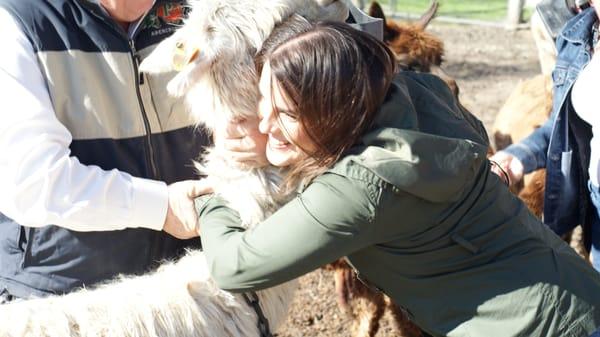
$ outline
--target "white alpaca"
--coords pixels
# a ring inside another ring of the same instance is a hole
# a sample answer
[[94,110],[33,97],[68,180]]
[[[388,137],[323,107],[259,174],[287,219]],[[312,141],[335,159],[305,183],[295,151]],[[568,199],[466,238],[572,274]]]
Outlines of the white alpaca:
[[[191,251],[179,261],[165,264],[155,272],[143,276],[119,278],[92,290],[83,289],[68,295],[29,300],[0,306],[0,336],[108,336],[204,336],[209,337],[232,336],[259,336],[257,312],[246,303],[242,295],[229,293],[218,288],[210,278],[203,252]],[[178,96],[185,96],[191,112],[198,122],[214,132],[223,127],[228,120],[255,117],[258,102],[257,77],[254,68],[253,57],[276,24],[296,12],[310,20],[326,19],[343,21],[349,13],[345,5],[335,0],[192,0],[192,13],[184,26],[168,39],[162,42],[142,64],[141,69],[149,73],[164,72],[179,68],[180,72],[168,85],[169,93]],[[278,171],[272,168],[244,170],[229,163],[218,148],[209,150],[201,168],[209,177],[215,189],[233,208],[239,211],[245,226],[256,224],[279,206],[274,196],[280,179]],[[292,281],[285,284],[258,292],[260,306],[273,330],[283,322],[297,283]]]

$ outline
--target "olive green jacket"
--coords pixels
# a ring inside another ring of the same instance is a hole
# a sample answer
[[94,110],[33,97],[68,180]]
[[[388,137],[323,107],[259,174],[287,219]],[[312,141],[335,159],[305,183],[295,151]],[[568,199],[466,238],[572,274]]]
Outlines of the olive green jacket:
[[600,276],[556,236],[536,219],[490,170],[486,158],[487,140],[480,123],[458,106],[446,86],[433,76],[403,72],[396,79],[372,129],[352,151],[327,172],[316,179],[280,210],[249,231],[240,228],[238,215],[218,197],[202,198],[198,200],[203,245],[213,277],[222,288],[233,291],[259,290],[295,278],[344,255],[361,277],[384,292],[405,309],[419,326],[433,336],[557,336],[588,336],[600,326]]

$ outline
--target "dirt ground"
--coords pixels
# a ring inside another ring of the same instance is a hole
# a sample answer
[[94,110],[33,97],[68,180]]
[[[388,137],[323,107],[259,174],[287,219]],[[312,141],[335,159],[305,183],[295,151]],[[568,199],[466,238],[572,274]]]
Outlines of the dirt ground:
[[[540,72],[534,43],[529,30],[508,31],[502,28],[445,24],[434,21],[427,30],[443,39],[445,45],[446,53],[444,70],[456,79],[461,91],[461,99],[464,105],[483,121],[489,132],[496,114],[511,91],[519,81],[533,76]],[[336,307],[332,273],[319,270],[301,278],[301,285],[289,314],[288,320],[277,332],[276,336],[283,337],[317,336],[321,337],[338,336],[350,336],[349,323]],[[395,336],[387,316],[376,337],[388,337]]]

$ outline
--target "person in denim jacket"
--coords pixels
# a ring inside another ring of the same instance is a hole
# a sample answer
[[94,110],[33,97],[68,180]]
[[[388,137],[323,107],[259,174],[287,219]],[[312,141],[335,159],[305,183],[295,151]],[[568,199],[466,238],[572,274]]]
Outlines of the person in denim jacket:
[[590,143],[592,139],[592,129],[586,120],[582,119],[573,106],[572,90],[581,72],[592,60],[597,39],[598,11],[594,7],[590,7],[571,19],[564,27],[556,42],[558,54],[556,66],[552,74],[553,80],[553,108],[551,116],[547,122],[522,141],[499,152],[493,157],[508,173],[512,184],[519,182],[524,174],[545,167],[547,172],[543,219],[544,223],[559,235],[565,234],[581,223],[584,227],[587,245],[591,245],[591,255],[596,269],[600,271],[600,221],[597,214],[600,209],[600,201],[597,184],[590,183]]

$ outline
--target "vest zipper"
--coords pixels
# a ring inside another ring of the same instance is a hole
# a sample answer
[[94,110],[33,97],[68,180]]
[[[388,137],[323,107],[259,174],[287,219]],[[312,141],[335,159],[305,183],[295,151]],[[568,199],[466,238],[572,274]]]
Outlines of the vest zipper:
[[[98,5],[82,1],[87,8],[96,16],[108,25],[128,43],[134,69],[134,76],[136,89],[136,93],[142,116],[146,133],[146,143],[148,151],[146,157],[147,166],[150,168],[152,177],[148,177],[157,180],[162,180],[155,162],[155,155],[153,149],[151,135],[151,127],[143,103],[140,90],[140,85],[144,83],[144,79],[139,72],[139,63],[140,59],[137,51],[135,47],[134,40],[140,25],[136,26],[134,31],[131,37],[111,19],[106,14]],[[152,242],[149,242],[147,259],[148,263],[147,266],[156,267],[159,256],[162,260],[164,250],[163,235],[155,234]],[[145,13],[143,17],[138,20],[141,24],[148,13]],[[153,6],[151,12],[157,5],[157,0]]]
[[145,109],[143,103],[140,90],[140,85],[144,83],[143,75],[139,73],[139,56],[135,47],[133,40],[129,39],[130,50],[134,67],[134,78],[136,78],[136,92],[140,109],[141,111],[145,129],[146,131],[146,139],[148,147],[147,158],[151,171],[153,179],[160,180],[159,172],[156,163],[153,148],[151,136],[151,128],[147,114]]
[[[150,123],[145,109],[141,95],[140,87],[144,82],[144,77],[139,71],[140,58],[137,51],[133,38],[129,38],[128,40],[134,68],[134,77],[137,97],[146,131],[147,150],[148,150],[146,159],[150,167],[152,176],[151,178],[155,180],[161,180],[159,172],[156,164],[154,150],[151,137],[152,135]],[[164,246],[165,245],[163,236],[155,234],[149,247],[148,265],[152,267],[158,266],[157,257],[163,256]]]

